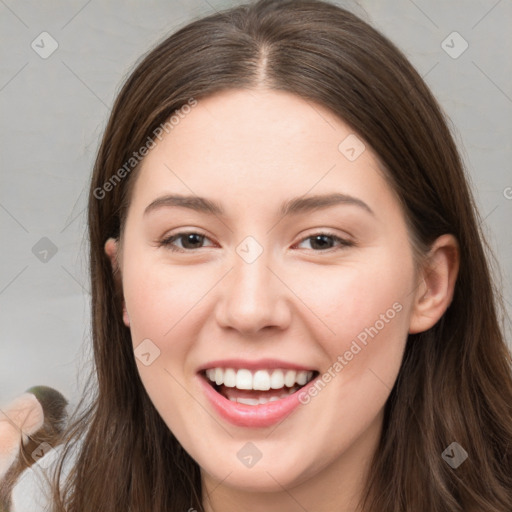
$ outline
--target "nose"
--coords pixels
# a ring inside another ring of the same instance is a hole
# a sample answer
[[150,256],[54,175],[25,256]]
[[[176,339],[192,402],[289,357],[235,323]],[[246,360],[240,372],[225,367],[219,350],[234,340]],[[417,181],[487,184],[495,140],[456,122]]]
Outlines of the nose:
[[232,268],[220,283],[221,289],[219,300],[216,306],[216,316],[218,324],[225,328],[232,328],[247,336],[254,335],[271,327],[281,330],[287,327],[291,319],[290,302],[290,297],[292,293],[286,285],[286,276],[280,276],[279,268],[267,257],[268,251],[264,251],[259,257],[250,263],[235,253]]

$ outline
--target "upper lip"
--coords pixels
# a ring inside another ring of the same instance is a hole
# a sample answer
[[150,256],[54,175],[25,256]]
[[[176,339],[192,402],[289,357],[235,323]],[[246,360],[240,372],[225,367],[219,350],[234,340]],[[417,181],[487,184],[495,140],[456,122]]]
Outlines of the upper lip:
[[226,359],[210,361],[200,366],[197,371],[200,372],[213,368],[222,368],[245,369],[251,370],[268,369],[289,369],[303,371],[317,371],[313,368],[297,363],[275,359],[269,359],[269,358],[254,360],[232,359]]

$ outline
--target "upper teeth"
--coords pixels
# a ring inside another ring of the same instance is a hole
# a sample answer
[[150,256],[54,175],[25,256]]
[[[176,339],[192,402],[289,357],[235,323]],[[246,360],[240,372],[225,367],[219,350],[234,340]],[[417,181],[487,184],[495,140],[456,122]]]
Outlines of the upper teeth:
[[301,386],[304,385],[312,379],[313,371],[303,371],[276,369],[272,370],[258,370],[254,372],[247,369],[242,369],[236,370],[232,368],[212,368],[205,371],[209,380],[219,385],[223,384],[227,387],[234,387],[244,390],[259,390],[280,389],[285,386],[291,387],[297,384]]

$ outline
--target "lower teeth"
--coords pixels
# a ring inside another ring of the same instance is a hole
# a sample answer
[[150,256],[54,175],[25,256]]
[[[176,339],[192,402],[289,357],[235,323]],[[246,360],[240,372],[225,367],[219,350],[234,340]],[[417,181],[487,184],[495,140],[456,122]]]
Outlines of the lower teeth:
[[270,398],[264,397],[260,397],[259,399],[253,398],[229,398],[229,400],[235,402],[247,405],[251,405],[253,406],[263,404],[270,402],[276,401],[286,397],[296,392],[300,388],[294,385],[294,387],[289,389],[289,390],[284,392],[279,395],[275,395],[268,397]]

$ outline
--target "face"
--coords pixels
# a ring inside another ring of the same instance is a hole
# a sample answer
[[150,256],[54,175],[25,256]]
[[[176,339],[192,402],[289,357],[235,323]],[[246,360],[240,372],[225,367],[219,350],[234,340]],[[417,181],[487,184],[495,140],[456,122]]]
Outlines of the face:
[[[348,126],[323,107],[282,91],[237,90],[219,93],[201,101],[146,155],[136,180],[118,252],[126,312],[123,319],[130,328],[140,377],[158,412],[187,452],[198,462],[206,479],[249,491],[267,491],[303,485],[350,467],[355,473],[374,450],[380,433],[385,402],[397,377],[413,314],[417,276],[405,221],[397,198],[378,168],[376,156],[368,145],[364,148]],[[219,205],[219,211],[192,208],[193,204],[169,199],[171,195],[200,197]],[[313,195],[331,197],[311,208]],[[208,382],[208,376],[222,383],[218,393]],[[296,389],[312,376],[313,380],[290,396],[290,387]],[[286,394],[287,398],[260,403],[274,396]],[[223,395],[241,399],[241,403],[225,399]],[[106,252],[115,253],[112,240]]]

